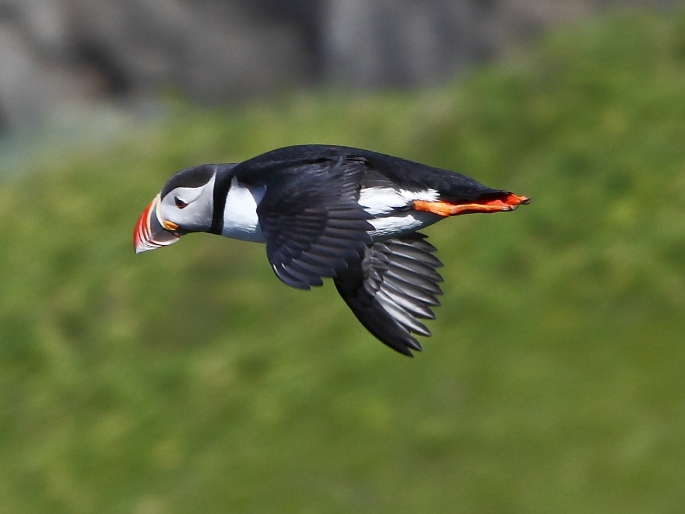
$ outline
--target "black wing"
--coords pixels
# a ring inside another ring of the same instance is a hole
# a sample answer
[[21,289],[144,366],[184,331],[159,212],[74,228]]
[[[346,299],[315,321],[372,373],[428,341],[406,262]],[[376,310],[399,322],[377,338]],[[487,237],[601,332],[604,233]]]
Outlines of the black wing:
[[352,263],[361,261],[366,246],[371,240],[368,232],[374,228],[367,220],[371,217],[358,205],[360,183],[365,171],[364,163],[360,160],[339,158],[325,159],[280,169],[271,173],[266,183],[266,192],[257,209],[261,228],[266,240],[267,256],[276,275],[285,283],[296,288],[307,289],[315,285],[323,285],[322,277],[335,277]]
[[363,260],[354,265],[334,279],[338,291],[360,322],[375,336],[384,343],[399,352],[411,356],[411,350],[422,351],[421,346],[411,333],[430,337],[430,332],[419,319],[435,319],[431,308],[440,304],[437,298],[443,292],[438,284],[444,280],[436,270],[443,265],[433,254],[435,247],[428,242],[423,234],[413,233],[370,245],[366,249]]

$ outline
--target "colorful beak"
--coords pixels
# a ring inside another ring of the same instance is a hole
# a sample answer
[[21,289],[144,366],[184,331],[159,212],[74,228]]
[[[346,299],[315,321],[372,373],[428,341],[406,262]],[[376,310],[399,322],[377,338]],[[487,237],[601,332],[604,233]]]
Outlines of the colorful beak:
[[137,221],[133,235],[133,243],[136,254],[146,251],[170,245],[178,241],[180,237],[177,233],[171,231],[167,228],[178,228],[173,223],[161,220],[158,211],[160,203],[160,197],[158,194],[153,200],[145,209]]

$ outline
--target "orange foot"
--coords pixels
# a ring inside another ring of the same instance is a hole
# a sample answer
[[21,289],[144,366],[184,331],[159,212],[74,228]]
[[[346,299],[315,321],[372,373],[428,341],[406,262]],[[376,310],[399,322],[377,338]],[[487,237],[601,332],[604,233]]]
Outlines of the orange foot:
[[427,211],[445,217],[461,214],[476,213],[485,213],[514,210],[519,204],[529,204],[530,198],[523,196],[519,196],[509,193],[504,198],[479,200],[479,201],[468,203],[452,203],[444,201],[429,201],[417,200],[413,202],[413,208],[418,211]]

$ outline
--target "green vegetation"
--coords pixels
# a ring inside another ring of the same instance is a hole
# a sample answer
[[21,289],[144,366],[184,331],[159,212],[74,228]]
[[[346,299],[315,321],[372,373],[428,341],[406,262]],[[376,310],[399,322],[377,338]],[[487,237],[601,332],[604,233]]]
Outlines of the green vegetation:
[[[680,512],[685,502],[685,349],[685,14],[658,17],[644,14],[592,22],[549,37],[532,54],[478,72],[455,87],[416,94],[400,93],[373,97],[297,96],[235,112],[178,112],[159,127],[137,129],[118,144],[52,159],[2,183],[0,201],[0,511],[15,513],[164,513],[207,512],[276,513],[418,512],[625,513]],[[174,170],[202,162],[239,160],[281,145],[318,141],[366,147],[461,171],[489,184],[533,197],[532,205],[509,214],[451,219],[427,230],[445,264],[445,296],[423,354],[407,360],[379,344],[356,322],[330,285],[305,294],[282,285],[271,273],[261,246],[197,234],[170,248],[134,256],[129,239],[138,214]]]

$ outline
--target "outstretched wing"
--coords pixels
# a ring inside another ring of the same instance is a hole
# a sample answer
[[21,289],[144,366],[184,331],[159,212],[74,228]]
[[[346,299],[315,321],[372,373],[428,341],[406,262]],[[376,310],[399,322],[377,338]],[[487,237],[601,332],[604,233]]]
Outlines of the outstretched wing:
[[430,332],[419,319],[435,319],[431,308],[440,304],[437,298],[443,292],[438,284],[444,280],[436,270],[443,265],[433,254],[435,247],[428,242],[423,234],[413,233],[372,244],[366,248],[363,260],[352,265],[334,279],[339,293],[361,323],[375,336],[384,343],[399,352],[411,356],[411,350],[421,351],[422,347],[412,334],[431,336]]
[[368,222],[369,216],[358,203],[361,178],[365,172],[364,163],[359,160],[339,158],[335,159],[323,159],[300,166],[281,169],[272,173],[267,183],[266,192],[257,209],[260,225],[266,240],[267,256],[276,275],[285,283],[295,288],[306,289],[323,283],[322,277],[335,277],[353,263],[361,261],[366,245],[370,243],[369,231],[374,227]]

